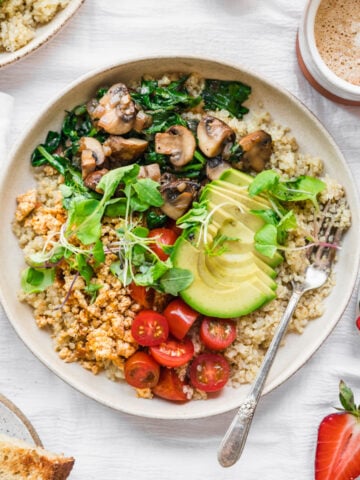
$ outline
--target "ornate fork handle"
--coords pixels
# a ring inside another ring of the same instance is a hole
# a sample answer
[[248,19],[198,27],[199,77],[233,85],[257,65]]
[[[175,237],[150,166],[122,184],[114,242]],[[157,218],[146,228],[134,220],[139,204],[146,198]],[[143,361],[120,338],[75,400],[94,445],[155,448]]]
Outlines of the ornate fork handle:
[[225,435],[220,445],[218,452],[218,461],[224,467],[232,466],[239,458],[244,448],[253,417],[256,408],[269,372],[273,363],[276,354],[294,311],[305,289],[301,288],[294,288],[286,309],[282,317],[275,334],[265,356],[261,367],[247,397],[241,405]]

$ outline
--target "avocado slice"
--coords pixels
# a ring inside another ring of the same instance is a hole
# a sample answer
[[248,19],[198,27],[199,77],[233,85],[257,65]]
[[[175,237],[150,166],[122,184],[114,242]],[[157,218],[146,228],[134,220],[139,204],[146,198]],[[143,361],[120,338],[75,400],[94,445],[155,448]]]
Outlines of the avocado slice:
[[254,262],[263,272],[271,278],[274,279],[277,275],[276,271],[251,251],[246,252],[242,253],[233,253],[229,247],[229,251],[224,253],[220,256],[213,256],[212,260],[215,269],[218,266],[232,266],[239,270],[250,261]]
[[230,318],[245,315],[255,310],[275,298],[276,294],[271,288],[259,279],[257,275],[252,274],[245,278],[240,282],[232,282],[230,276],[227,284],[218,281],[207,268],[203,265],[205,253],[202,248],[197,248],[186,239],[181,236],[177,241],[172,256],[173,263],[175,267],[187,269],[191,271],[194,277],[192,284],[180,293],[185,302],[202,314],[222,318]]
[[250,175],[235,169],[231,168],[227,170],[226,170],[220,175],[219,180],[224,181],[240,186],[249,186],[252,182],[254,178]]
[[210,201],[208,205],[210,211],[214,211],[212,219],[220,222],[222,218],[226,222],[232,221],[234,223],[242,223],[249,229],[255,233],[264,226],[264,220],[260,217],[251,213],[248,211],[244,210],[236,204],[229,203],[228,205],[221,207],[216,207],[216,205]]
[[[217,204],[221,202],[225,204],[227,202],[237,203],[241,205],[244,209],[251,210],[262,210],[271,208],[270,204],[267,200],[262,198],[258,196],[250,197],[246,191],[242,191],[232,186],[228,187],[220,185],[215,181],[209,185],[205,188],[202,194],[201,199],[205,199],[213,202]],[[223,198],[218,197],[221,195]]]
[[[208,242],[211,243],[211,240],[215,238],[218,233],[225,235],[231,238],[238,239],[238,241],[232,241],[226,242],[226,246],[231,253],[244,253],[249,251],[254,253],[257,257],[271,267],[275,267],[284,261],[282,255],[278,252],[271,258],[261,254],[254,248],[254,236],[256,232],[264,223],[261,218],[250,214],[249,215],[254,217],[256,220],[252,221],[247,221],[246,225],[239,220],[239,221],[226,211],[225,208],[217,208],[212,216],[212,223],[209,224],[208,229]],[[261,222],[261,224],[258,229],[252,231],[251,227],[254,227],[257,220]],[[209,202],[209,208],[213,207],[212,202]]]
[[256,275],[261,281],[275,291],[278,285],[273,279],[262,270],[259,267],[251,258],[246,265],[244,262],[241,267],[240,267],[226,263],[216,261],[217,257],[209,256],[205,256],[205,264],[210,273],[217,279],[223,283],[229,284],[229,278],[231,283],[238,282],[251,275]]

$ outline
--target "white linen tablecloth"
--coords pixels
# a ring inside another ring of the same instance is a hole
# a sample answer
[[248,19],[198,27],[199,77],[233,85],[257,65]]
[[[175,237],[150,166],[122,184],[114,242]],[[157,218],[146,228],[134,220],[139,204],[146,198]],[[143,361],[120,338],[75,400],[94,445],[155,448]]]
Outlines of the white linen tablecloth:
[[[216,454],[219,442],[233,415],[229,413],[211,418],[191,421],[162,421],[139,418],[113,411],[78,393],[58,378],[33,356],[17,336],[2,311],[0,317],[0,392],[9,397],[31,420],[44,444],[48,449],[72,455],[77,459],[70,478],[77,480],[157,479],[162,480],[204,479],[285,480],[312,480],[317,430],[320,420],[338,404],[338,382],[342,378],[354,389],[360,403],[360,336],[354,325],[355,294],[344,315],[331,335],[305,366],[284,384],[261,400],[242,458],[232,469],[223,469],[217,464]],[[87,0],[76,16],[51,42],[32,55],[0,72],[0,90],[13,96],[16,100],[8,143],[15,142],[24,127],[50,98],[78,76],[102,65],[134,57],[153,56],[157,54],[208,56],[242,64],[291,91],[315,113],[334,137],[345,156],[358,185],[360,177],[359,144],[359,108],[338,105],[320,96],[304,79],[297,64],[295,53],[295,37],[306,0],[133,0],[127,3],[116,0]],[[3,104],[0,96],[0,111]]]

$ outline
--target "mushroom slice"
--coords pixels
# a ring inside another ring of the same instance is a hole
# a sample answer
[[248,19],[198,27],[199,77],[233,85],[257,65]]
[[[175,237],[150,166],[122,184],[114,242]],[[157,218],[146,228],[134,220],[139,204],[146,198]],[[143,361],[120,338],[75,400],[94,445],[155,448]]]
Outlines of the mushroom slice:
[[223,160],[221,156],[216,156],[218,157],[211,158],[207,161],[206,166],[206,173],[207,177],[211,180],[215,180],[219,178],[222,173],[226,170],[231,168],[231,165],[227,162]]
[[128,165],[135,162],[146,150],[148,146],[148,142],[142,139],[134,138],[124,138],[120,136],[110,136],[104,143],[104,148],[112,163],[116,166],[123,166]]
[[135,121],[133,127],[134,130],[139,133],[150,126],[152,123],[152,116],[147,114],[142,110],[139,110],[136,115]]
[[80,139],[79,146],[79,151],[83,153],[86,149],[87,150],[91,151],[96,163],[96,166],[100,166],[104,163],[105,159],[105,156],[103,148],[101,144],[97,139],[90,137],[83,137]]
[[235,136],[234,131],[224,122],[216,118],[206,114],[200,121],[197,128],[197,133],[200,150],[208,157],[214,157],[220,154],[225,144],[234,140]]
[[265,169],[265,165],[269,160],[272,153],[272,137],[268,133],[263,130],[258,130],[247,135],[240,140],[238,144],[242,147],[243,153],[241,159],[245,168],[250,166],[255,172],[260,172]]
[[91,173],[95,171],[96,167],[96,163],[95,159],[92,154],[92,151],[87,149],[82,151],[81,158],[81,168],[82,176],[83,180]]
[[157,133],[155,136],[155,148],[156,152],[161,154],[170,155],[170,162],[177,168],[185,165],[191,161],[195,152],[196,144],[195,138],[191,131],[182,125],[173,125],[165,133]]
[[135,104],[132,100],[126,85],[119,83],[112,86],[104,96],[99,100],[99,107],[97,107],[93,113],[93,115],[100,115],[102,106],[104,110],[99,119],[98,125],[110,134],[121,135],[129,132],[133,127],[136,116],[136,111]]
[[99,193],[104,193],[100,190],[97,190],[97,186],[101,179],[109,170],[104,168],[100,170],[96,170],[91,173],[85,178],[84,183],[88,188],[95,191]]
[[159,164],[155,163],[153,164],[145,165],[140,167],[140,170],[137,179],[149,178],[157,182],[160,182],[161,173]]
[[98,99],[94,98],[89,101],[88,101],[86,105],[87,111],[90,117],[94,120],[96,120],[100,118],[105,112],[105,108],[100,105]]
[[164,200],[164,205],[159,208],[169,217],[174,220],[176,220],[182,216],[190,207],[200,187],[200,185],[193,181],[186,179],[180,179],[168,174],[164,174],[161,179],[160,183],[161,183],[160,191]]

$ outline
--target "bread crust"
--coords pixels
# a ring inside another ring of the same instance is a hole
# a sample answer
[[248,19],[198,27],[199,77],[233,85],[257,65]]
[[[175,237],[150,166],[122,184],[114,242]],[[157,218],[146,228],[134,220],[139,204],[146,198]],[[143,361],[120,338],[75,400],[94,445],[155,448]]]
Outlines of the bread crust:
[[24,479],[31,480],[65,480],[72,470],[74,463],[74,458],[53,454],[39,447],[24,444],[23,442],[12,439],[6,440],[0,438],[0,479],[5,480],[20,480]]

